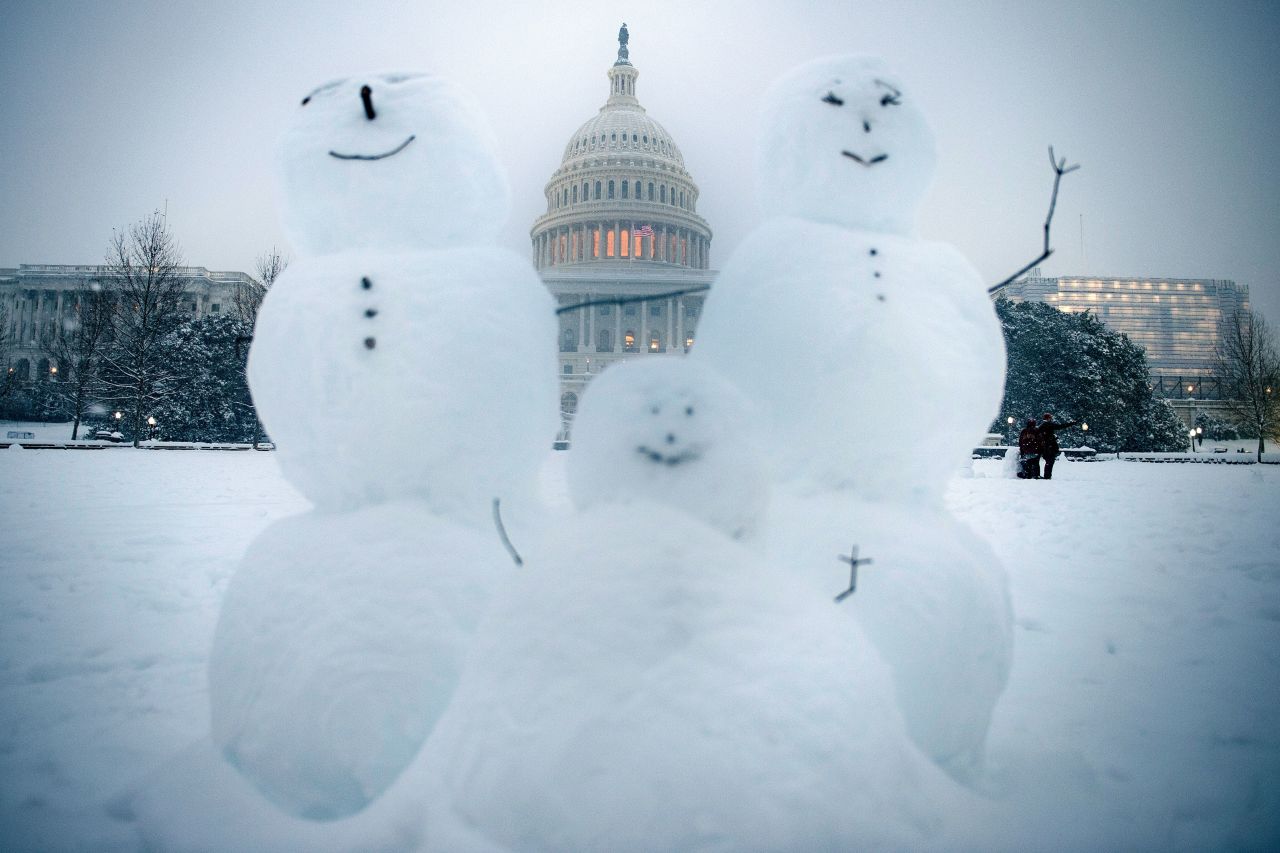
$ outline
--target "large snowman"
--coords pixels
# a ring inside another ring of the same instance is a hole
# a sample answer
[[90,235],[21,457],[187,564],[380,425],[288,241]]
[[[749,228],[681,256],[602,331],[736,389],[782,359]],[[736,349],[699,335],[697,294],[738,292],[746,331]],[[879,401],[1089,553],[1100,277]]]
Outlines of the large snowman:
[[302,254],[277,281],[262,304],[249,364],[250,385],[286,477],[315,504],[315,511],[274,524],[252,544],[225,597],[209,666],[213,741],[225,759],[284,812],[308,819],[332,819],[359,812],[391,784],[410,761],[449,700],[466,649],[492,588],[513,569],[489,518],[494,498],[521,511],[556,427],[553,304],[527,261],[492,245],[506,212],[507,193],[491,134],[471,99],[448,81],[428,75],[388,74],[352,78],[325,85],[304,98],[282,142],[283,208],[291,239]]
[[837,557],[855,546],[874,563],[863,568],[856,592],[838,605],[859,623],[891,665],[903,714],[917,743],[942,766],[964,778],[979,764],[993,706],[1006,681],[1011,654],[1011,617],[1004,574],[991,551],[941,507],[944,485],[980,440],[1001,400],[1004,363],[1002,334],[981,278],[953,246],[921,240],[913,232],[914,217],[931,179],[934,163],[933,137],[908,88],[878,60],[857,55],[817,59],[786,74],[766,93],[757,160],[757,188],[766,217],[725,266],[707,303],[692,358],[719,369],[762,407],[773,474],[780,486],[770,529],[770,552],[830,595],[846,585]]
[[[752,533],[761,523],[767,490],[752,429],[756,417],[744,397],[715,373],[681,358],[615,365],[591,383],[575,425],[575,444],[566,462],[569,493],[577,510],[497,598],[454,699],[419,760],[437,772],[440,793],[430,804],[426,837],[433,850],[589,851],[909,848],[940,843],[941,815],[959,792],[913,748],[904,731],[887,671],[876,652],[834,607],[764,558]],[[478,837],[460,843],[458,826]]]

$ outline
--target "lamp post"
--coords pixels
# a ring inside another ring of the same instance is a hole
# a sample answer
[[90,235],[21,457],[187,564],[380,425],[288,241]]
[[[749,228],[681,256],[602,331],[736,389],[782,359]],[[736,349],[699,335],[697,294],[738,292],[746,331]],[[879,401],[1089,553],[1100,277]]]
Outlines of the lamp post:
[[1015,418],[1012,416],[1007,416],[1007,429],[1009,437],[1009,441],[1013,443],[1016,437],[1014,433],[1014,428]]
[[1203,436],[1203,427],[1198,426],[1195,428],[1196,438],[1196,442],[1197,446],[1202,446]]
[[149,427],[148,438],[150,439],[154,439],[157,425],[156,419],[152,416],[148,416],[147,421]]
[[1194,441],[1196,434],[1195,430],[1193,429],[1188,432],[1189,438],[1190,452],[1195,453],[1195,446]]

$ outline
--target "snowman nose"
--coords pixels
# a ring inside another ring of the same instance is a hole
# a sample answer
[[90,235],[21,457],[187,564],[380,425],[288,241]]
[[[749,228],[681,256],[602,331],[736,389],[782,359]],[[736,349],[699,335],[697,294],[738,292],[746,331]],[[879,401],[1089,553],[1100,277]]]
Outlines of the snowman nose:
[[376,113],[374,109],[371,96],[372,92],[371,88],[367,84],[360,89],[360,94],[366,116],[368,120],[372,120],[376,118]]

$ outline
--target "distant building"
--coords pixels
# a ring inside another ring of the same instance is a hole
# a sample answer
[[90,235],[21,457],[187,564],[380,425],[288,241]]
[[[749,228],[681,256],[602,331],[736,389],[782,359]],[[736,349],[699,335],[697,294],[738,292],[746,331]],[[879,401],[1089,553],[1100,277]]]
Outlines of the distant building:
[[[59,366],[51,362],[47,353],[43,350],[41,340],[56,332],[58,324],[75,318],[76,293],[86,291],[109,277],[109,272],[103,267],[91,265],[22,265],[16,268],[0,268],[0,313],[5,319],[4,339],[7,344],[3,368],[20,381],[55,378]],[[193,318],[232,312],[237,288],[256,284],[247,273],[210,271],[203,267],[181,267],[178,274],[185,280],[184,310]]]
[[999,292],[1012,301],[1033,301],[1047,303],[1069,313],[1089,311],[1113,330],[1121,332],[1145,349],[1156,393],[1172,400],[1220,400],[1223,394],[1217,378],[1216,353],[1223,322],[1239,311],[1249,310],[1248,287],[1229,280],[1168,278],[1042,277],[1037,268]]
[[637,70],[629,61],[626,24],[620,31],[617,61],[608,69],[609,95],[604,107],[570,136],[560,164],[545,187],[546,213],[536,219],[531,230],[534,265],[561,307],[600,298],[656,296],[651,300],[620,305],[602,305],[560,314],[559,337],[562,412],[567,428],[587,381],[613,362],[642,355],[685,352],[691,345],[705,293],[663,297],[672,292],[710,284],[715,274],[710,268],[711,229],[696,211],[699,192],[670,133],[648,115],[636,97]]

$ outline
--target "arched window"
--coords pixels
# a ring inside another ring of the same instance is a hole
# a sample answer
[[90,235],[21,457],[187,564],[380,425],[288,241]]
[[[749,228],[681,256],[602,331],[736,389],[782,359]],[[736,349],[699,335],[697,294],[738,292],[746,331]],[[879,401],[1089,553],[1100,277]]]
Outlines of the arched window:
[[594,258],[600,258],[600,248],[601,236],[600,229],[598,228],[593,231],[592,256]]
[[647,134],[642,137],[643,139],[643,143],[647,145],[649,141],[647,135]]
[[621,257],[628,257],[629,255],[630,242],[628,232],[626,229],[621,229],[620,234],[619,245]]
[[648,201],[655,201],[655,185],[651,181],[648,185]]
[[641,185],[640,181],[636,181],[634,185],[634,196],[637,200],[641,199]]
[[560,400],[562,417],[566,419],[572,418],[576,411],[578,403],[578,396],[572,392],[565,392],[562,396]]
[[665,204],[666,201],[666,189],[665,185],[660,187],[660,201]]
[[611,179],[608,181],[607,190],[607,199],[615,199],[615,181]]
[[621,184],[621,197],[625,199],[629,198],[629,182],[624,180]]
[[43,358],[38,362],[37,369],[37,379],[42,380],[47,380],[50,376],[50,362],[48,358]]
[[615,132],[611,134],[611,139],[612,143],[617,141],[617,137],[616,132]]
[[584,202],[588,200],[589,196],[589,184],[584,181],[582,185],[582,190],[581,197]]
[[594,200],[601,200],[602,185],[600,181],[596,181],[594,185]]
[[561,343],[560,352],[577,352],[577,332],[575,328],[568,327],[562,330]]
[[638,139],[637,134],[633,133],[632,136],[632,142],[635,143],[639,140]]
[[19,360],[16,364],[16,377],[18,381],[27,381],[30,377],[30,365],[28,360],[24,358]]
[[686,336],[684,348],[686,352],[692,347],[694,343],[694,339],[692,335]]
[[664,351],[662,344],[661,332],[654,330],[650,332],[648,347],[650,352],[660,352]]
[[637,350],[635,334],[633,330],[628,330],[623,334],[624,351],[629,352],[636,352]]
[[681,189],[680,194],[680,207],[685,208],[685,192]]
[[614,257],[615,253],[615,239],[616,239],[614,230],[611,228],[607,233],[607,240],[606,251],[607,257]]
[[597,337],[597,341],[596,352],[613,352],[612,330],[608,329],[599,329]]
[[578,199],[578,189],[576,185],[571,189],[571,199],[572,203],[577,203]]

